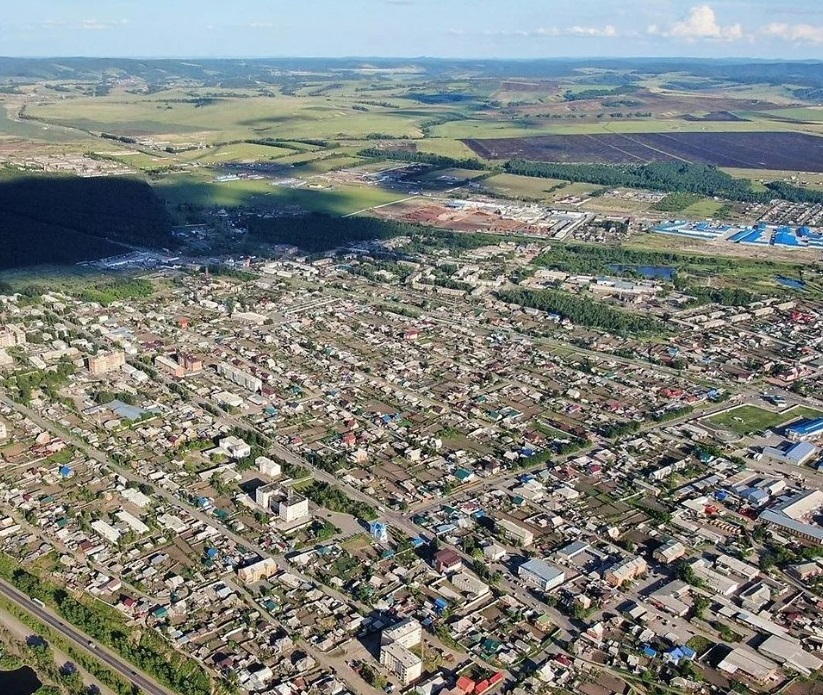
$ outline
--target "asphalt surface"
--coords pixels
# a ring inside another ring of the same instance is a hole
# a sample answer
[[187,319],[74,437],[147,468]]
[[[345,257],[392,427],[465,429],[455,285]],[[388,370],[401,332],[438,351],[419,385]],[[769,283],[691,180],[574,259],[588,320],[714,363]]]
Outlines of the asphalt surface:
[[0,594],[1,594],[86,651],[130,682],[137,686],[141,691],[150,695],[170,695],[170,691],[156,684],[146,676],[139,672],[130,664],[101,646],[97,645],[92,639],[71,625],[62,621],[47,609],[41,607],[35,603],[25,594],[21,592],[4,580],[0,579]]

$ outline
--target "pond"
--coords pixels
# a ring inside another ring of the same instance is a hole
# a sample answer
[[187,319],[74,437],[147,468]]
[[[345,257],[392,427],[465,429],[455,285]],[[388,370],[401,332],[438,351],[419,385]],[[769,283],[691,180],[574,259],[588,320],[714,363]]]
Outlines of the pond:
[[610,264],[608,268],[617,273],[624,273],[630,271],[646,278],[659,278],[671,281],[677,271],[674,268],[666,266],[632,265]]
[[805,288],[806,284],[801,280],[787,277],[783,276],[775,276],[775,280],[781,285],[792,289],[801,290]]
[[0,670],[0,693],[14,693],[14,695],[31,695],[37,691],[42,685],[35,672],[27,665],[12,671],[4,671]]

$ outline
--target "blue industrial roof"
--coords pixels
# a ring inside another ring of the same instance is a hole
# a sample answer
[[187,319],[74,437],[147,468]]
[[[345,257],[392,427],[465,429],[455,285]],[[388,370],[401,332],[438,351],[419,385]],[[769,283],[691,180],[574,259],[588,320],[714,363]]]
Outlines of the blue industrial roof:
[[814,419],[805,419],[794,425],[790,426],[786,431],[800,436],[805,436],[818,433],[817,432],[823,431],[823,418],[816,418]]

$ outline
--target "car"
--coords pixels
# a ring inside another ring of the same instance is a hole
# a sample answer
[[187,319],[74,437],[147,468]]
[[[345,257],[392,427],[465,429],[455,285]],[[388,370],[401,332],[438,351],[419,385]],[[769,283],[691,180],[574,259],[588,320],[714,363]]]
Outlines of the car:
[[91,640],[88,640],[87,645],[91,648],[96,648],[96,644]]

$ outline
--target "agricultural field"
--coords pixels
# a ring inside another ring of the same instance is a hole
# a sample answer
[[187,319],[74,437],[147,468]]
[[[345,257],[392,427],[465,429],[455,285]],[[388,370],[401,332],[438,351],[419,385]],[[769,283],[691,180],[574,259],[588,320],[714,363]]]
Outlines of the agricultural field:
[[538,161],[583,163],[642,164],[656,161],[682,161],[719,166],[753,169],[778,169],[823,172],[823,138],[802,133],[684,132],[661,134],[563,135],[520,138],[478,139],[467,140],[466,144],[481,157],[488,159],[506,159],[519,158]]

